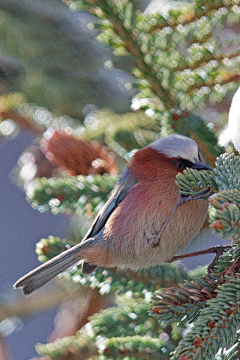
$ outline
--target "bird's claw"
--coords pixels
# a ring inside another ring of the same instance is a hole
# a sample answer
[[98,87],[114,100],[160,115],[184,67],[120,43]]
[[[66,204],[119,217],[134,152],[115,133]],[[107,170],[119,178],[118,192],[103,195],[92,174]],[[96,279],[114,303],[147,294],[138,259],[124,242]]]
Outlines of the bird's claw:
[[214,273],[214,268],[217,263],[219,258],[226,250],[231,248],[231,245],[225,245],[223,246],[216,246],[215,249],[215,256],[209,265],[207,269],[208,271],[208,275],[211,275],[211,273]]
[[192,195],[184,196],[180,195],[180,199],[181,198],[179,205],[181,205],[181,201],[182,201],[182,205],[185,202],[193,200],[199,200],[205,197],[211,189],[212,188],[208,187],[207,190],[202,193],[199,193],[194,196]]
[[178,207],[188,201],[190,201],[200,199],[206,195],[209,192],[210,188],[210,186],[206,191],[200,194],[195,195],[195,196],[190,195],[186,196],[183,196],[179,194],[177,201],[175,205],[166,219],[162,225],[161,229],[160,230],[157,234],[152,235],[152,237],[151,238],[147,237],[147,241],[150,247],[153,248],[157,247],[159,244],[163,233],[173,214]]
[[158,235],[154,235],[150,238],[147,238],[147,241],[150,247],[153,248],[157,247],[159,245],[160,241],[160,236]]

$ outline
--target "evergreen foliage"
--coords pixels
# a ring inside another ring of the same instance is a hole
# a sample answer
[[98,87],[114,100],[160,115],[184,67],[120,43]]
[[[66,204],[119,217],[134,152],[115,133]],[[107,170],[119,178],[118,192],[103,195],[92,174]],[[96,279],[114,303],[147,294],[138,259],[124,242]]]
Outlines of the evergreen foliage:
[[37,178],[28,188],[28,200],[32,202],[32,206],[42,212],[52,212],[53,214],[64,213],[69,214],[76,211],[80,208],[81,209],[90,216],[94,213],[96,214],[107,200],[107,196],[113,188],[116,182],[117,178],[106,174],[103,176],[98,175],[94,176],[79,176],[67,178]]

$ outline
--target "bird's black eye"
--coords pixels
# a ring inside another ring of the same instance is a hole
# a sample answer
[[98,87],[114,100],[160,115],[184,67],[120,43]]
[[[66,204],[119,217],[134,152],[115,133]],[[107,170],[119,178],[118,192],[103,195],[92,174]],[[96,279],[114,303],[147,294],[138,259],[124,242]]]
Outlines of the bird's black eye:
[[190,161],[180,158],[173,162],[173,163],[179,170],[193,167],[193,163]]
[[176,161],[176,162],[175,166],[180,169],[181,169],[185,168],[185,164],[184,161],[180,160]]

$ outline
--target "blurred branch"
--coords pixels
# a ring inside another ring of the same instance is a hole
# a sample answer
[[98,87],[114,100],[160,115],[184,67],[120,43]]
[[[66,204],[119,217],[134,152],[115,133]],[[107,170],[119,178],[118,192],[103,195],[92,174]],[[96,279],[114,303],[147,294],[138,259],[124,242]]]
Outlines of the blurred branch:
[[[192,23],[199,19],[203,16],[212,11],[217,11],[222,7],[231,8],[233,3],[222,0],[218,1],[211,1],[205,0],[200,2],[195,1],[195,6],[191,4],[186,4],[189,8],[184,7],[182,12],[179,8],[176,11],[175,20],[172,16],[157,24],[152,26],[149,31],[151,34],[162,29],[167,26],[176,27],[180,24],[185,25]],[[171,15],[173,15],[173,11],[171,11]],[[238,1],[234,2],[238,4]]]
[[[70,292],[64,291],[64,289],[60,286],[55,289],[50,291],[49,290],[40,292],[29,297],[22,297],[11,303],[3,304],[5,305],[0,306],[0,321],[1,321],[8,317],[12,317],[17,316],[23,318],[33,313],[45,311],[69,300],[73,299],[74,295]],[[1,355],[0,358],[2,360]]]
[[0,335],[0,359],[3,360],[10,360],[9,354],[7,350],[6,345],[4,341],[4,339],[1,335],[1,332]]
[[4,111],[0,112],[0,115],[3,120],[7,120],[10,119],[12,120],[23,129],[29,130],[38,135],[42,134],[45,129],[46,128],[41,129],[43,130],[41,131],[39,126],[36,126],[36,123],[35,123],[26,117],[25,117],[21,115],[16,111],[8,110],[10,111]]

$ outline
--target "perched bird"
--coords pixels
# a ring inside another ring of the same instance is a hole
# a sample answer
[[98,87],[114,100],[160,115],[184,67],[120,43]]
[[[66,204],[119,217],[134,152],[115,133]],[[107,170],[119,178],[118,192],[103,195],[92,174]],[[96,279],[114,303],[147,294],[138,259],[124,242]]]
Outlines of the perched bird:
[[63,271],[83,260],[82,270],[84,274],[92,272],[97,266],[104,267],[116,267],[120,269],[127,269],[137,270],[154,266],[170,260],[186,246],[203,225],[207,212],[208,204],[206,200],[199,201],[195,199],[191,201],[187,201],[179,195],[178,188],[175,183],[177,174],[188,167],[199,170],[208,170],[212,168],[203,163],[200,157],[197,142],[187,137],[179,135],[169,135],[159,139],[148,146],[136,152],[121,175],[104,207],[100,211],[82,242],[55,257],[24,276],[15,283],[14,288],[23,287],[24,294],[29,294]]

